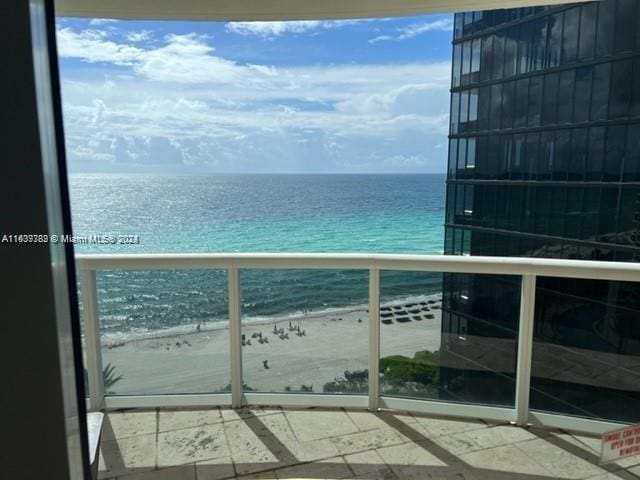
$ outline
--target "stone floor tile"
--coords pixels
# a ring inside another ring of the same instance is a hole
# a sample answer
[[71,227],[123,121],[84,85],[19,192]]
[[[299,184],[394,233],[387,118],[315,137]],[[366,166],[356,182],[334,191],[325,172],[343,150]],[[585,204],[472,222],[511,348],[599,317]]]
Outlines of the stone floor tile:
[[477,478],[485,480],[510,479],[518,478],[518,475],[535,475],[553,478],[551,474],[539,464],[531,459],[522,451],[512,445],[505,445],[489,449],[468,453],[460,456],[459,459],[466,464]]
[[342,457],[335,457],[330,459],[285,468],[276,470],[277,478],[282,479],[343,479],[352,477],[352,473]]
[[443,479],[455,478],[458,479],[467,479],[471,478],[463,465],[457,462],[446,462],[439,458],[429,450],[430,446],[426,443],[422,442],[415,443],[411,442],[400,445],[380,449],[376,451],[388,466],[390,467],[399,479],[408,480]]
[[374,450],[369,450],[369,451],[346,455],[344,458],[347,463],[356,476],[359,476],[367,474],[373,474],[389,470],[389,468],[385,463],[381,456]]
[[158,425],[158,431],[162,432],[204,425],[214,424],[222,422],[222,417],[218,408],[212,408],[210,409],[163,409],[159,410]]
[[260,437],[242,420],[237,420],[224,423],[224,430],[236,470],[236,474],[240,476],[268,470],[284,466]]
[[182,465],[175,467],[169,467],[136,474],[130,476],[120,477],[123,480],[196,480],[195,465]]
[[131,411],[117,412],[119,411],[110,412],[106,415],[103,425],[103,441],[131,437],[141,435],[149,434],[157,432],[157,414],[154,409],[153,411]]
[[562,479],[580,479],[602,474],[606,473],[606,471],[591,463],[570,453],[563,449],[548,442],[544,439],[536,438],[538,439],[515,444],[516,447],[521,450],[531,459],[544,466],[555,478]]
[[122,438],[115,441],[101,441],[100,454],[104,468],[99,474],[99,478],[111,478],[115,476],[137,473],[141,471],[154,469],[156,466],[156,433],[141,435],[134,437]]
[[230,456],[223,428],[219,425],[203,425],[201,426],[158,433],[158,466],[169,466],[185,464],[214,458]]
[[285,414],[296,436],[303,442],[358,432],[358,428],[343,410],[320,410],[310,409],[304,410],[287,411]]
[[237,480],[274,480],[278,478],[274,471],[270,471],[268,472],[264,472],[252,474],[236,477]]
[[331,438],[332,441],[340,454],[347,454],[365,451],[405,443],[409,441],[409,439],[388,427],[387,428],[355,433]]
[[496,426],[477,429],[450,435],[444,435],[435,437],[433,441],[454,455],[459,455],[471,452],[529,440],[537,439],[537,437],[525,429],[513,426]]
[[256,417],[275,414],[282,413],[282,409],[278,407],[249,407],[236,410],[228,408],[221,408],[220,411],[223,421],[232,421],[239,420],[244,418],[258,416]]
[[219,480],[236,477],[232,459],[230,456],[196,462],[195,466],[197,479],[198,480]]
[[416,421],[415,424],[420,427],[422,431],[428,434],[430,438],[434,438],[438,436],[445,435],[481,429],[488,427],[485,423],[479,420],[471,419],[458,419],[426,416],[415,414]]

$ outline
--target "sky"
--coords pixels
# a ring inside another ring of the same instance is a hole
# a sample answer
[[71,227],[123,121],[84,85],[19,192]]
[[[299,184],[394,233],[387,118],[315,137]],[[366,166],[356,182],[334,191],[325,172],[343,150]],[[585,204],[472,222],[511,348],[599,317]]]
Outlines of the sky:
[[58,18],[57,35],[69,172],[175,173],[440,173],[446,170],[451,59],[452,15],[433,15],[397,18],[327,21],[258,22],[180,22]]

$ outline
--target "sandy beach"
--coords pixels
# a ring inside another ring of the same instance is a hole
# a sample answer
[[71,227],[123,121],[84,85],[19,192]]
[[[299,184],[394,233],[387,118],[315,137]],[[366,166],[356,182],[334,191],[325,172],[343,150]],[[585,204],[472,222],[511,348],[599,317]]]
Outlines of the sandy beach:
[[[312,387],[314,393],[321,393],[325,384],[343,375],[345,370],[361,370],[367,368],[368,346],[368,314],[366,305],[323,312],[302,312],[284,317],[274,317],[250,321],[243,319],[242,332],[247,343],[243,348],[243,378],[247,387],[264,392],[281,392],[288,388],[294,391],[300,390],[301,386]],[[212,393],[223,389],[230,384],[229,349],[229,332],[227,323],[211,322],[198,332],[181,333],[131,340],[103,340],[103,365],[110,364],[115,367],[114,375],[123,377],[107,390],[113,394]],[[440,295],[432,295],[381,304],[381,356],[401,354],[411,356],[418,350],[436,350],[440,348],[441,324]],[[257,336],[260,331],[269,342],[260,343]],[[284,337],[274,334],[274,328],[284,331]],[[305,334],[298,335],[297,326]]]

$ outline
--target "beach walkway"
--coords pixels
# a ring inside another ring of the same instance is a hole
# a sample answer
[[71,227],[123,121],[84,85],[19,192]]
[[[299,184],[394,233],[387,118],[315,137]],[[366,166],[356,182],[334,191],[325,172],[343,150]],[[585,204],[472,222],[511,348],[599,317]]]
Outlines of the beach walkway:
[[594,480],[639,478],[638,457],[603,466],[598,465],[599,439],[591,437],[574,435],[558,430],[524,429],[509,425],[488,424],[479,420],[454,420],[403,413],[310,409],[251,409],[235,410],[213,408],[204,410],[170,409],[111,412],[106,416],[100,459],[100,478],[137,480],[308,479],[480,479],[503,480],[590,479]]

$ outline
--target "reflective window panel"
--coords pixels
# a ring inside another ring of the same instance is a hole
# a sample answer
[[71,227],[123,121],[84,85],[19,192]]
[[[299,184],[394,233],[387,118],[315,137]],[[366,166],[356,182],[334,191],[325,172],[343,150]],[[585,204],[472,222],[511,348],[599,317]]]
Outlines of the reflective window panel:
[[124,271],[113,270],[97,272],[98,301],[105,386],[106,395],[133,395],[211,393],[230,391],[229,341],[226,272],[219,270],[170,270]]
[[[516,362],[520,288],[520,277],[503,277],[484,275],[446,274],[427,272],[383,271],[381,275],[381,318],[380,395],[490,405],[513,406],[515,395],[514,375]],[[470,231],[455,230],[452,239],[454,254],[468,251],[473,240]]]
[[531,386],[531,409],[548,412],[632,423],[640,421],[640,284],[633,282],[616,282],[589,280],[571,280],[540,277],[537,284]]
[[240,272],[242,307],[242,337],[243,381],[245,392],[341,394],[368,394],[368,270],[255,270],[247,269]]

